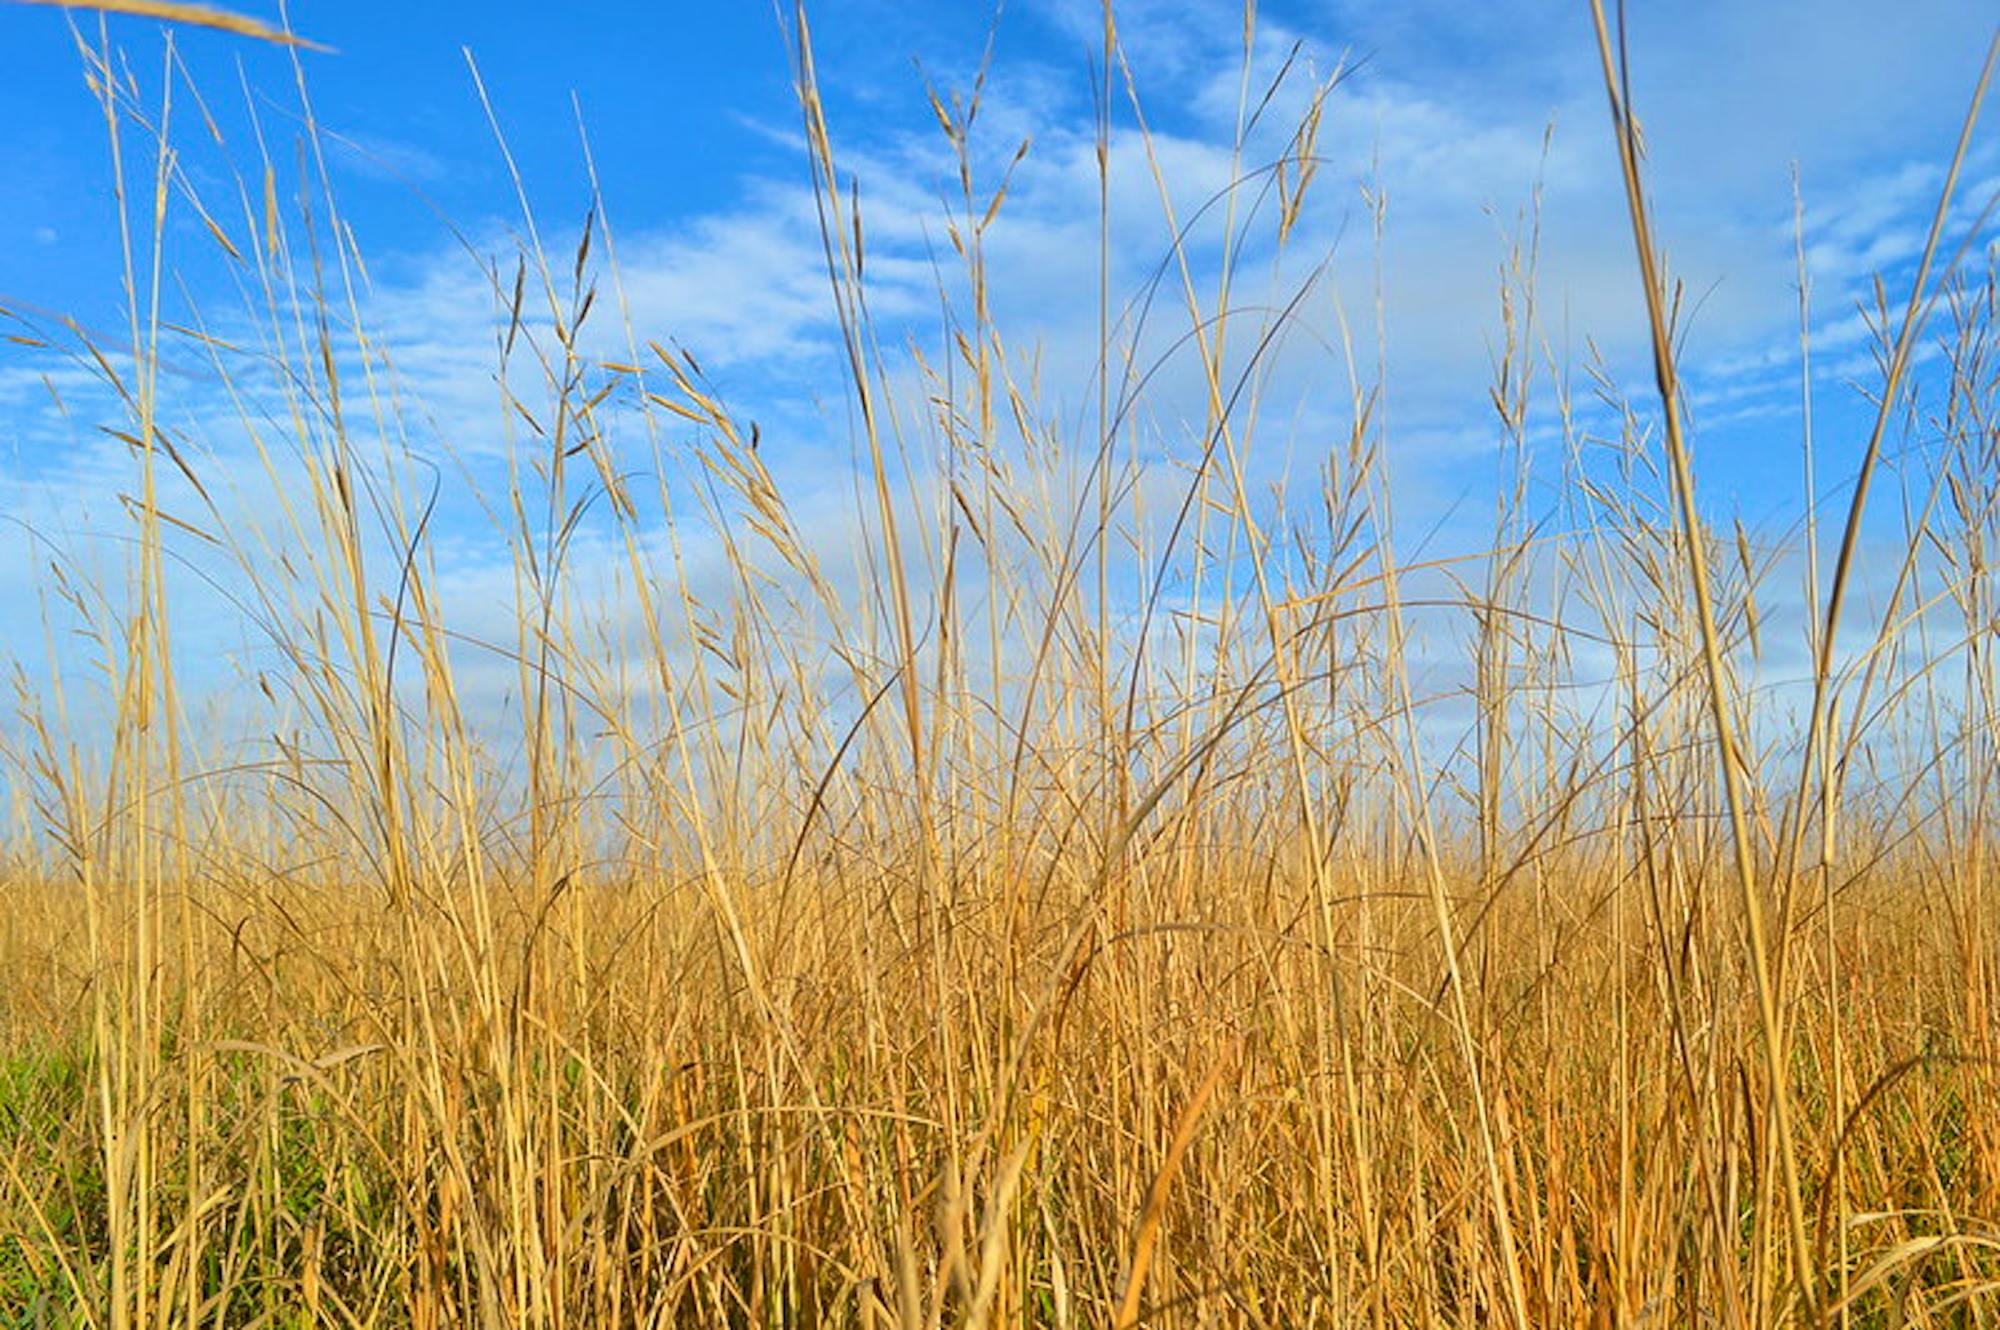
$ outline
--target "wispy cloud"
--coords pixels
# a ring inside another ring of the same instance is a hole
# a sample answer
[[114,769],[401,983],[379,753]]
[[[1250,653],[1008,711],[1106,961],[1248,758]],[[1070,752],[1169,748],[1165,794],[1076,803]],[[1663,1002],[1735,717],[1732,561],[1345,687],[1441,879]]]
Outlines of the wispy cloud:
[[[1086,74],[1102,29],[1095,0],[1040,0],[1017,19],[1056,34],[993,68],[974,144],[981,210],[1021,142],[1032,144],[984,241],[996,318],[1008,334],[1015,371],[1070,440],[1088,440],[1100,353],[1099,256],[1107,258],[1115,344],[1152,375],[1137,420],[1151,458],[1183,459],[1199,445],[1206,393],[1192,358],[1163,188],[1201,301],[1218,290],[1222,218],[1263,207],[1238,255],[1239,359],[1276,307],[1316,283],[1260,369],[1259,398],[1270,427],[1250,466],[1260,486],[1306,475],[1345,425],[1349,347],[1364,377],[1385,364],[1391,461],[1403,501],[1450,546],[1485,540],[1485,506],[1463,502],[1488,482],[1498,439],[1489,399],[1506,262],[1539,222],[1539,316],[1548,354],[1573,366],[1594,352],[1644,390],[1637,286],[1589,35],[1578,14],[1522,4],[1271,7],[1253,49],[1248,104],[1296,48],[1299,68],[1240,153],[1234,140],[1244,93],[1241,6],[1220,0],[1123,4],[1119,27],[1152,136],[1142,138],[1121,81],[1102,174]],[[1807,195],[1806,242],[1829,367],[1864,351],[1868,331],[1852,302],[1871,272],[1910,261],[1939,181],[1940,83],[1978,25],[1970,6],[1936,8],[1894,26],[1862,21],[1860,6],[1747,15],[1734,6],[1701,5],[1672,25],[1639,18],[1640,104],[1653,150],[1662,233],[1688,292],[1689,365],[1702,423],[1738,441],[1784,436],[1796,387],[1790,164],[1799,161]],[[617,279],[603,271],[585,350],[613,361],[652,340],[693,352],[743,415],[764,422],[766,455],[809,535],[845,579],[862,526],[853,509],[847,393],[816,208],[798,139],[774,127],[793,170],[737,180],[722,207],[626,220],[616,197],[606,200],[617,241]],[[403,237],[360,301],[418,431],[409,444],[494,502],[513,480],[524,428],[496,380],[516,257],[506,222],[469,223],[473,249]],[[836,125],[843,180],[859,190],[873,313],[919,473],[940,405],[905,353],[914,348],[940,368],[955,354],[943,307],[964,298],[946,228],[967,223],[953,155],[933,122],[849,116]],[[131,466],[121,447],[97,443],[0,468],[0,502],[54,530],[117,519],[102,497]],[[514,585],[511,553],[479,528],[479,504],[453,491],[438,529],[442,585],[474,636],[507,628]],[[1282,254],[1272,245],[1263,168],[1282,151],[1312,78],[1363,60],[1326,106],[1314,196]],[[177,388],[218,466],[256,484],[252,451],[211,384]],[[40,377],[49,366],[33,358],[0,364],[0,396],[20,440],[56,436]],[[378,137],[345,154],[348,169],[426,181],[457,170],[416,143]],[[643,474],[660,439],[629,413],[611,417],[622,464]],[[962,53],[922,63],[946,92],[972,72]],[[718,545],[682,551],[707,585],[725,583]],[[576,219],[550,218],[546,238],[558,264],[577,241]],[[1740,467],[1725,450],[1703,458],[1725,495]],[[532,366],[517,358],[511,391],[532,397]],[[532,306],[526,334],[547,337],[546,312]],[[682,441],[671,424],[662,444],[670,467]],[[1993,182],[1990,140],[1974,179]]]

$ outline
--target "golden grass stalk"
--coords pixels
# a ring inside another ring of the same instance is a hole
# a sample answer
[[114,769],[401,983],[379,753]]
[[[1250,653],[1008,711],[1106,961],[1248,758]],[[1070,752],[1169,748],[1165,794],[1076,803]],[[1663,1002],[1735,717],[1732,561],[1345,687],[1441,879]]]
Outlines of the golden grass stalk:
[[205,5],[180,3],[175,0],[11,0],[12,3],[48,6],[74,10],[86,10],[156,19],[166,22],[221,31],[272,43],[322,51],[330,49],[295,34],[243,15]]

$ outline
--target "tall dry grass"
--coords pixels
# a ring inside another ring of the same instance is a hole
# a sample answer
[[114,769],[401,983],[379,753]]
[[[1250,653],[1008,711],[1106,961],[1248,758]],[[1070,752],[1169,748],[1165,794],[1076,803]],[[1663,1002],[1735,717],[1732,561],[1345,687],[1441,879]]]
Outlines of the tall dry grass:
[[[303,78],[295,150],[254,141],[228,206],[198,197],[170,145],[213,125],[170,49],[161,93],[144,102],[101,36],[82,43],[113,153],[131,323],[114,346],[10,312],[17,336],[72,354],[117,395],[133,463],[130,581],[97,587],[58,560],[47,596],[112,700],[85,706],[90,679],[22,673],[8,764],[16,830],[0,875],[0,1321],[16,1326],[553,1325],[1990,1325],[2000,1321],[2000,1132],[1993,885],[1996,780],[1997,274],[1949,230],[1951,183],[1910,288],[1879,297],[1879,415],[1829,555],[1815,506],[1786,548],[1714,531],[1701,501],[1675,357],[1679,298],[1658,257],[1618,30],[1594,11],[1652,333],[1657,394],[1628,398],[1602,366],[1554,363],[1535,297],[1539,239],[1527,229],[1501,274],[1494,398],[1502,480],[1489,551],[1445,562],[1398,553],[1380,372],[1340,347],[1314,493],[1263,498],[1263,371],[1316,288],[1266,314],[1237,295],[1243,258],[1295,239],[1339,75],[1314,89],[1279,161],[1249,155],[1268,91],[1243,76],[1239,185],[1206,210],[1222,231],[1220,267],[1174,247],[1140,306],[1104,285],[1089,432],[1065,433],[994,313],[986,246],[1006,193],[973,146],[979,92],[932,102],[963,170],[949,207],[946,351],[891,360],[869,315],[865,213],[838,164],[802,11],[791,29],[859,465],[858,584],[803,529],[759,442],[690,355],[624,317],[614,234],[595,205],[573,252],[552,252],[521,195],[523,250],[491,268],[498,409],[519,443],[494,525],[514,555],[513,641],[460,641],[441,587],[421,418],[333,191]],[[176,569],[191,563],[234,597],[268,662],[238,690],[266,740],[225,745],[176,674]],[[193,348],[267,471],[253,511],[234,506],[160,393],[161,363]],[[229,253],[251,300],[241,328],[172,319],[168,217],[186,214]],[[1901,535],[1866,616],[1851,607],[1870,483],[1920,410],[1929,445],[1904,453]],[[1162,381],[1130,319],[1143,306],[1202,406],[1163,466],[1144,411]],[[1774,604],[1806,605],[1808,676],[1786,691],[1753,687]],[[1098,132],[1145,116],[1107,7]],[[514,671],[509,734],[467,701],[468,660]],[[1463,653],[1443,674],[1415,656],[1444,622]],[[1562,477],[1555,512],[1531,509],[1535,469]],[[688,553],[724,550],[720,589]],[[1154,166],[1168,224],[1185,204]]]

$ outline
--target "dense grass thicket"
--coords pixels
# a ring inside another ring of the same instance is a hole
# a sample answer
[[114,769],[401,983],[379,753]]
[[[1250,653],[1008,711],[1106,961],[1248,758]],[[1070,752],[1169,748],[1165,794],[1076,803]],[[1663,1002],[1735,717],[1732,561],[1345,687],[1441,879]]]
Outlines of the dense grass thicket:
[[[1333,346],[1319,392],[1325,437],[1260,420],[1262,369],[1317,290],[1302,263],[1295,305],[1237,296],[1294,238],[1339,80],[1274,102],[1246,75],[1243,116],[1304,107],[1279,159],[1255,160],[1145,292],[1108,291],[1087,406],[1042,401],[1034,356],[994,318],[984,241],[1007,217],[1003,182],[975,148],[976,92],[935,103],[964,171],[940,218],[942,335],[906,352],[869,315],[866,204],[848,188],[798,13],[791,31],[847,377],[824,387],[857,457],[852,547],[827,547],[794,512],[772,450],[667,330],[630,326],[605,206],[566,241],[492,260],[494,428],[515,450],[489,529],[513,554],[511,639],[467,641],[441,583],[433,510],[457,440],[433,436],[323,167],[309,101],[199,188],[166,147],[210,127],[179,65],[147,96],[110,47],[83,42],[122,184],[129,337],[7,311],[14,355],[68,354],[116,398],[131,524],[122,581],[50,563],[48,664],[27,644],[0,766],[12,803],[0,879],[0,1326],[1988,1326],[2000,1324],[2000,667],[2000,271],[1947,185],[1923,262],[1880,289],[1873,434],[1815,466],[1812,437],[1778,439],[1830,501],[1778,538],[1719,525],[1702,501],[1675,358],[1682,301],[1659,261],[1613,28],[1596,15],[1655,352],[1650,383],[1553,360],[1537,304],[1532,224],[1492,292],[1467,292],[1467,317],[1493,319],[1496,507],[1488,549],[1444,562],[1397,550],[1380,377]],[[223,689],[188,665],[186,605],[229,603],[263,662]],[[189,216],[237,273],[245,308],[204,315],[173,279]],[[166,357],[194,358],[221,384],[197,428],[160,378]],[[1141,113],[1107,22],[1103,132]],[[463,679],[507,670],[509,707],[472,706]],[[1310,460],[1274,498],[1259,442]],[[1777,682],[1758,666],[1782,626],[1796,669]],[[262,474],[218,471],[218,429]]]

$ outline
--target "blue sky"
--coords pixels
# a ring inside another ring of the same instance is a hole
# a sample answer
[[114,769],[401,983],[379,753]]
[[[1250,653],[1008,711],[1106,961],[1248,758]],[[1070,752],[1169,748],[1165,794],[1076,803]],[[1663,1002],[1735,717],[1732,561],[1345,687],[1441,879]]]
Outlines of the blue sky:
[[[434,398],[426,405],[453,449],[495,467],[490,381],[493,314],[481,274],[439,216],[488,256],[504,256],[519,217],[461,51],[473,53],[546,235],[572,242],[589,200],[571,97],[578,97],[595,152],[637,333],[691,348],[745,412],[775,423],[768,455],[809,524],[840,528],[848,449],[833,328],[779,19],[766,3],[613,3],[573,6],[299,0],[291,26],[336,51],[303,57],[319,122],[337,137],[336,188],[372,270],[371,318]],[[1259,6],[1258,71],[1269,71],[1296,41],[1313,71],[1362,62],[1329,102],[1319,147],[1326,164],[1297,251],[1332,258],[1324,290],[1366,338],[1379,274],[1387,328],[1389,459],[1406,516],[1445,546],[1473,547],[1487,534],[1498,438],[1487,399],[1507,241],[1541,183],[1543,335],[1577,367],[1594,344],[1635,397],[1645,395],[1638,293],[1587,11],[1580,3],[1276,0]],[[1829,487],[1851,466],[1864,418],[1848,380],[1867,366],[1854,304],[1874,270],[1905,281],[1993,23],[1977,1],[1712,3],[1635,4],[1631,42],[1660,233],[1694,305],[1686,342],[1704,492],[1715,511],[1780,531],[1799,509],[1792,170],[1804,189],[1820,371],[1815,402]],[[1038,346],[1051,415],[1085,420],[1095,323],[1097,192],[1091,107],[1097,0],[1013,0],[996,23],[988,3],[822,0],[811,12],[836,145],[862,184],[878,316],[921,344],[936,345],[936,270],[951,165],[925,102],[925,80],[962,90],[995,36],[979,149],[989,167],[1033,140],[991,244],[1000,315],[1018,344]],[[122,320],[103,128],[59,12],[0,3],[0,303],[115,330]],[[1120,29],[1182,215],[1226,183],[1241,47],[1241,6],[1224,0],[1125,0]],[[0,344],[0,505],[75,553],[112,525],[120,455],[47,406],[45,351]],[[180,49],[238,152],[244,143],[239,64],[276,142],[293,105],[288,56],[232,38],[185,32]],[[1114,299],[1137,295],[1167,246],[1129,109],[1120,110],[1113,169]],[[1271,410],[1308,438],[1345,409],[1345,392],[1304,337],[1275,374]],[[442,538],[467,599],[504,597],[504,554],[483,565],[476,514],[447,506]],[[236,298],[226,265],[183,216],[168,260],[197,305]],[[1988,117],[1961,194],[1970,210],[2000,189],[2000,144]],[[155,24],[112,22],[141,82],[157,89],[161,44]],[[0,585],[10,637],[22,633],[32,589],[17,532]],[[1363,188],[1387,200],[1382,249],[1372,241]],[[1332,339],[1339,322],[1332,302],[1303,315],[1313,334]],[[1270,276],[1272,292],[1303,277],[1303,265]],[[276,8],[246,0],[234,8],[274,20]],[[242,459],[218,438],[219,465]]]

